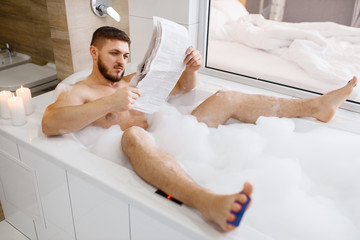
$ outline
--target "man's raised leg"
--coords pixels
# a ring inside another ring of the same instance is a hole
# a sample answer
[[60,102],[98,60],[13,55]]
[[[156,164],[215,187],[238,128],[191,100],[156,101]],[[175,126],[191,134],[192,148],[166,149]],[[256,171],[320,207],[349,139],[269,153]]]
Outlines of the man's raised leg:
[[198,121],[206,123],[210,127],[217,127],[218,125],[223,124],[230,118],[234,118],[247,123],[255,123],[260,116],[267,116],[286,117],[290,118],[295,117],[313,117],[320,121],[327,122],[332,118],[338,108],[350,95],[357,82],[356,76],[347,84],[347,85],[318,97],[303,99],[294,99],[280,98],[262,95],[241,93],[234,91],[219,91],[207,99],[194,110],[191,114],[197,117]]
[[148,133],[140,127],[131,127],[124,132],[122,139],[122,147],[123,151],[129,158],[136,173],[147,182],[157,188],[171,195],[185,204],[198,210],[207,219],[217,224],[225,231],[234,230],[234,226],[225,221],[235,221],[235,215],[230,212],[232,211],[236,212],[241,210],[241,206],[237,201],[243,204],[247,201],[247,196],[250,196],[252,192],[252,185],[249,183],[245,183],[241,193],[237,193],[230,195],[222,195],[216,194],[211,191],[198,186],[185,172],[179,164],[174,158],[157,148]]

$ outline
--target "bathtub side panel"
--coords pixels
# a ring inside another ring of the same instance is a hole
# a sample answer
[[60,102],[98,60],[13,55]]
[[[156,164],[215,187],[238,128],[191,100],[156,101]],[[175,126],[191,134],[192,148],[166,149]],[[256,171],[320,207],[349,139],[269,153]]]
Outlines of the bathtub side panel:
[[[32,176],[26,167],[19,161],[20,159],[17,150],[17,144],[1,136],[0,141],[0,198],[6,221],[30,239],[33,240],[37,240],[37,236],[35,231],[33,219],[29,211],[22,211],[25,210],[31,210],[30,212],[38,212],[36,195],[35,189],[31,183],[33,183]],[[16,207],[13,202],[19,203]],[[23,181],[22,183],[21,180],[25,181],[25,185]]]
[[66,175],[66,171],[53,164],[49,160],[44,158],[21,146],[19,146],[19,151],[21,159],[24,163],[32,167],[36,171],[38,190],[39,188],[40,199],[44,217],[44,221],[39,221],[35,219],[35,225],[37,234],[39,240],[60,240],[64,239],[69,240],[75,240],[75,235],[70,202],[69,193]]
[[77,240],[115,239],[124,240],[130,240],[129,219],[129,215],[128,204],[101,190],[85,180],[73,174],[68,172],[68,179],[74,219]]
[[202,239],[201,236],[196,236],[190,237],[179,231],[171,227],[171,224],[167,224],[156,219],[156,216],[151,216],[145,213],[138,208],[133,206],[130,207],[131,231],[131,240],[153,239],[162,240],[166,240],[170,239],[175,240],[185,240],[198,239],[198,240]]

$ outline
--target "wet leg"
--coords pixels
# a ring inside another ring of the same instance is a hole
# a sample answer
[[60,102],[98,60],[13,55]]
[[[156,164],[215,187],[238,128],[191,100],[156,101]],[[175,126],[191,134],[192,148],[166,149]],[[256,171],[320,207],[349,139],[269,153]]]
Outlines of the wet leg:
[[286,117],[290,118],[295,117],[313,117],[320,121],[326,122],[331,120],[339,106],[349,97],[357,82],[356,76],[347,84],[347,85],[318,97],[303,99],[296,99],[278,98],[270,96],[242,93],[234,91],[219,91],[207,99],[195,109],[192,113],[198,120],[198,121],[206,123],[209,127],[216,127],[221,124],[223,124],[230,118],[234,118],[243,122],[250,123],[255,123],[260,116],[265,116]]
[[138,127],[132,127],[125,131],[122,138],[122,148],[124,152],[129,158],[136,173],[147,182],[157,188],[171,195],[185,204],[198,210],[207,219],[215,223],[225,231],[233,230],[235,227],[225,222],[228,220],[233,221],[235,216],[229,212],[238,210],[242,207],[234,201],[238,201],[242,204],[247,201],[247,196],[250,196],[252,192],[252,185],[249,183],[245,183],[242,193],[238,193],[230,195],[220,195],[199,186],[187,175],[183,169],[175,159],[157,148],[148,133],[144,130]]

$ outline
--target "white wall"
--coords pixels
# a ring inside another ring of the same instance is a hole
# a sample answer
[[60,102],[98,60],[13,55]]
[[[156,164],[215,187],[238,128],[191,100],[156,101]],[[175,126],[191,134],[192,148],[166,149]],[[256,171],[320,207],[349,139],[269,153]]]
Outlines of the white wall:
[[199,0],[131,0],[129,3],[129,19],[130,37],[132,41],[131,48],[131,62],[137,64],[143,59],[149,44],[152,35],[153,27],[153,22],[152,17],[156,16],[168,19],[184,26],[188,29],[190,37],[191,44],[196,47],[197,40],[199,5]]

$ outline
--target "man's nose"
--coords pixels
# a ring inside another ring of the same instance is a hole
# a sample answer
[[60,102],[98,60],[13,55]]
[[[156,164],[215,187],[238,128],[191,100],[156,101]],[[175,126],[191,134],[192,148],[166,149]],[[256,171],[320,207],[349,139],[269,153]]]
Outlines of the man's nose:
[[120,65],[124,65],[126,62],[125,58],[123,56],[119,56],[117,59],[117,63],[122,64]]

